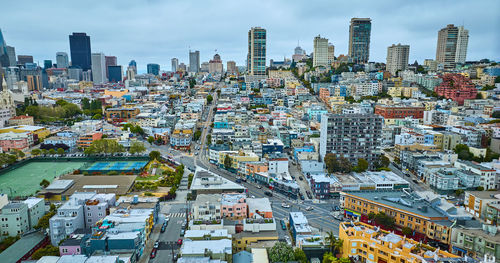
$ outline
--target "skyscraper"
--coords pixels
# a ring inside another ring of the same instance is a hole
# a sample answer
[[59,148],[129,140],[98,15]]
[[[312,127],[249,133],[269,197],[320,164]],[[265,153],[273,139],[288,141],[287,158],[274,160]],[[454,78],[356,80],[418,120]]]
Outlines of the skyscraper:
[[328,64],[330,65],[334,62],[335,58],[334,54],[335,48],[335,46],[333,44],[329,43],[328,46]]
[[47,69],[52,68],[53,64],[52,66],[52,60],[44,60],[44,69]]
[[117,64],[117,60],[116,56],[105,56],[106,73],[106,78],[109,79],[109,66],[116,66]]
[[11,46],[7,46],[6,48],[10,66],[15,66],[17,65],[16,58],[15,48]]
[[371,18],[352,18],[350,22],[349,33],[349,49],[348,54],[350,58],[352,58],[355,63],[364,63],[368,62],[369,58],[370,39],[371,31]]
[[200,71],[200,53],[199,51],[195,51],[193,52],[189,51],[189,72],[194,72],[196,73]]
[[91,50],[90,37],[85,34],[87,33],[74,33],[69,36],[70,46],[70,50],[72,66],[76,66],[80,67],[84,71],[91,69]]
[[18,55],[18,64],[23,65],[25,65],[27,63],[33,63],[33,56],[27,55]]
[[408,66],[409,54],[410,46],[408,45],[402,45],[400,44],[396,45],[392,44],[394,45],[388,47],[387,52],[387,57],[386,70],[390,72],[392,75],[396,75],[397,71],[404,71]]
[[266,75],[266,30],[260,27],[252,27],[248,33],[248,44],[247,67],[247,71],[249,75],[262,76]]
[[115,65],[112,65],[108,66],[108,81],[111,82],[121,82],[123,78],[122,66]]
[[154,64],[150,63],[152,64],[147,64],[147,73],[150,74],[157,75],[155,76],[159,75],[160,67],[160,65],[158,64]]
[[135,78],[135,67],[133,65],[129,65],[127,69],[126,74],[127,80],[134,80]]
[[177,72],[179,62],[177,58],[172,58],[171,63],[171,71],[173,72]]
[[209,61],[209,73],[218,73],[222,74],[223,72],[223,64],[219,54],[215,54],[212,60]]
[[468,42],[469,36],[468,31],[463,26],[457,27],[450,23],[447,27],[441,29],[438,33],[438,38],[436,54],[436,60],[438,64],[443,64],[445,69],[451,69],[455,67],[456,63],[464,63],[466,59]]
[[313,53],[313,67],[322,66],[327,66],[328,64],[328,39],[324,38],[323,38],[319,35],[314,38],[313,47],[314,48]]
[[67,68],[69,67],[69,63],[68,54],[65,52],[57,52],[56,54],[56,58],[57,68]]
[[227,61],[227,73],[230,74],[237,74],[237,70],[236,63],[235,61]]
[[135,60],[131,60],[129,63],[129,67],[130,67],[132,66],[134,70],[134,74],[137,74],[137,64]]
[[0,28],[0,67],[7,67],[11,66],[10,63],[7,50],[7,46]]
[[94,85],[95,84],[103,84],[106,80],[105,59],[105,55],[102,53],[92,53],[91,58],[92,76]]

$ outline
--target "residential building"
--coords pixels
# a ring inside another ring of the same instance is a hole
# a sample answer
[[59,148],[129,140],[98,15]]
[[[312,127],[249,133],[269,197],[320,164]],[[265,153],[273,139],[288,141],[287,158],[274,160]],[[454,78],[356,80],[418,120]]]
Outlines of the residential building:
[[219,54],[215,54],[212,60],[209,61],[209,73],[212,74],[217,74],[215,73],[222,74],[223,72],[223,64]]
[[487,211],[486,207],[490,204],[494,205],[495,204],[500,204],[500,193],[496,191],[495,192],[487,191],[466,191],[464,198],[464,204],[466,211],[472,214],[476,217],[481,219],[485,219]]
[[314,38],[313,48],[314,46],[313,61],[313,67],[323,66],[327,66],[328,64],[328,40],[329,39],[323,38],[319,35]]
[[103,134],[100,132],[90,132],[79,136],[77,143],[77,147],[85,149],[86,148],[90,146],[94,141],[99,140],[101,139]]
[[70,45],[71,63],[73,67],[78,67],[85,71],[91,69],[91,51],[90,36],[87,36],[86,33],[74,33],[69,36]]
[[483,225],[479,224],[479,226],[473,226],[455,227],[452,229],[451,252],[456,255],[464,258],[465,256],[478,259],[483,259],[486,255],[495,257],[492,261],[480,261],[483,262],[492,262],[496,259],[497,263],[500,256],[500,234],[497,233],[497,226],[493,225]]
[[332,65],[332,64],[335,60],[334,52],[335,50],[335,46],[333,44],[329,43],[328,46],[328,65]]
[[139,108],[133,107],[132,108],[128,107],[119,107],[117,108],[107,108],[104,113],[107,120],[111,122],[128,122],[128,120],[136,117],[140,112]]
[[435,87],[434,90],[438,95],[457,102],[459,105],[463,105],[466,99],[475,99],[477,94],[477,89],[473,84],[470,79],[460,74],[454,74],[450,73],[440,77],[443,79],[442,83]]
[[348,56],[356,63],[367,63],[369,60],[370,36],[371,36],[371,18],[352,18],[350,22],[349,33],[349,47]]
[[246,202],[246,195],[242,194],[223,194],[221,201],[221,212],[223,218],[236,219],[240,219],[247,218],[247,214],[248,206]]
[[25,125],[29,125],[33,126],[34,125],[34,121],[33,116],[23,115],[19,115],[21,116],[15,116],[13,117],[8,120],[8,124],[11,126]]
[[436,61],[441,64],[444,64],[444,69],[451,69],[455,68],[456,62],[461,64],[465,63],[467,53],[467,49],[469,36],[468,31],[463,26],[457,27],[452,24],[450,24],[438,31],[438,39],[436,53]]
[[376,105],[375,107],[375,111],[374,113],[381,116],[385,119],[403,119],[409,117],[411,117],[415,119],[423,119],[425,107],[400,106],[392,106]]
[[46,211],[45,206],[45,199],[41,198],[30,197],[25,200],[21,202],[27,204],[28,210],[28,216],[29,228],[32,229],[37,225],[40,219],[44,216]]
[[395,76],[398,71],[402,71],[406,70],[408,66],[409,54],[410,46],[408,45],[403,45],[399,44],[397,45],[393,44],[392,46],[388,47],[387,52],[387,57],[386,70],[390,72],[391,74]]
[[237,67],[236,66],[236,62],[234,61],[227,61],[227,68],[226,70],[228,74],[232,74],[234,75],[238,73]]
[[11,202],[1,208],[0,221],[0,230],[3,236],[16,236],[24,234],[30,230],[30,225],[28,209],[28,204],[24,203]]
[[249,30],[248,35],[248,44],[247,67],[247,71],[249,75],[261,76],[265,75],[266,69],[266,30],[262,28],[258,27],[254,27]]
[[491,190],[499,188],[497,177],[496,170],[479,164],[474,162],[463,160],[457,160],[454,165],[457,167],[481,176],[480,182],[480,186],[484,188],[484,190]]

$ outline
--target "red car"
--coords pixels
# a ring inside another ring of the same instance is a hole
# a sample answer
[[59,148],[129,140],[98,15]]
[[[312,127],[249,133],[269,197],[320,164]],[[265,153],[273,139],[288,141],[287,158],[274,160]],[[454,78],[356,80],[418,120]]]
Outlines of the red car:
[[178,245],[182,245],[183,240],[182,239],[178,239],[177,243]]
[[157,249],[153,249],[151,253],[150,258],[155,258],[157,253]]

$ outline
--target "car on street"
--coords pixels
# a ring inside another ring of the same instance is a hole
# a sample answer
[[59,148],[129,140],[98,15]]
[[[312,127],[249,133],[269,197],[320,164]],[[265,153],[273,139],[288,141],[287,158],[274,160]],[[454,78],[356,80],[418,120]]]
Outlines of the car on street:
[[290,205],[285,203],[283,203],[280,205],[284,208],[290,208]]
[[416,184],[419,184],[418,180],[416,179],[411,180]]
[[156,241],[153,247],[154,249],[158,249],[159,245],[159,241]]
[[178,245],[182,245],[183,241],[182,239],[178,239],[177,243]]
[[282,230],[286,230],[287,228],[286,224],[284,220],[282,220],[280,221],[282,229]]
[[307,209],[305,210],[310,211],[314,209],[312,206],[309,206],[305,208]]
[[309,199],[312,199],[312,195],[308,190],[306,193]]
[[300,192],[299,196],[301,200],[305,200],[305,198],[303,194],[301,193]]
[[167,224],[164,223],[161,228],[161,233],[164,233],[166,229]]
[[274,196],[273,195],[272,192],[268,191],[267,190],[264,194],[270,197]]
[[304,180],[303,176],[299,176],[299,180],[303,181]]
[[334,208],[335,211],[340,211],[340,207],[336,205]]
[[188,222],[184,221],[181,226],[184,230],[185,229],[187,225],[187,223]]
[[257,187],[258,189],[262,189],[262,186],[258,185]]
[[184,236],[185,232],[184,228],[183,230],[182,228],[180,231],[180,236]]
[[255,198],[255,196],[253,195],[251,195],[251,198]]
[[150,255],[151,260],[152,259],[155,258],[157,253],[157,249],[153,249]]

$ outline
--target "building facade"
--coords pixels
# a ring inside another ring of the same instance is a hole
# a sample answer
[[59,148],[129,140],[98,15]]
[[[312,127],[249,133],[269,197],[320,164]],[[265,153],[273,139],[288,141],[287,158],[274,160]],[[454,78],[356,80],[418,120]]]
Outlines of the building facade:
[[445,69],[451,69],[455,68],[456,63],[465,63],[467,51],[468,41],[469,35],[467,30],[462,26],[457,27],[450,23],[447,27],[441,29],[438,33],[438,39],[436,53],[436,60],[439,64],[443,64]]
[[367,63],[369,59],[370,38],[371,34],[371,18],[352,18],[350,22],[349,35],[349,50],[348,54],[350,58],[352,58],[355,63]]
[[328,64],[328,52],[329,48],[328,43],[328,39],[324,38],[323,38],[319,35],[314,38],[313,48],[314,46],[313,63],[313,67],[322,66],[327,66]]
[[247,71],[249,75],[254,75],[261,76],[265,75],[266,71],[266,30],[262,28],[258,27],[254,27],[249,30],[248,35],[248,44],[247,67]]
[[397,45],[393,44],[392,46],[388,47],[387,53],[387,57],[386,70],[390,72],[392,75],[396,75],[397,72],[406,70],[408,66],[409,54],[410,46],[408,45],[403,45],[399,44]]
[[200,71],[200,52],[198,51],[192,51],[194,52],[189,51],[189,72],[192,72],[196,73]]
[[91,64],[93,83],[96,84],[102,84],[106,82],[106,66],[105,55],[102,53],[92,53],[92,66]]
[[81,68],[84,71],[91,69],[91,49],[90,36],[87,36],[86,33],[74,33],[69,36],[70,46],[71,62],[72,66]]

